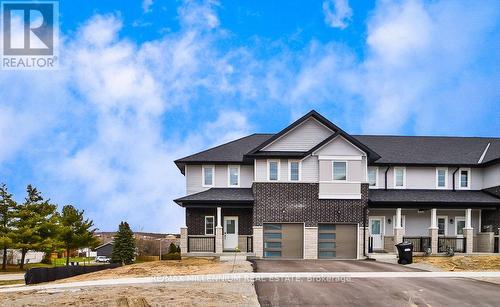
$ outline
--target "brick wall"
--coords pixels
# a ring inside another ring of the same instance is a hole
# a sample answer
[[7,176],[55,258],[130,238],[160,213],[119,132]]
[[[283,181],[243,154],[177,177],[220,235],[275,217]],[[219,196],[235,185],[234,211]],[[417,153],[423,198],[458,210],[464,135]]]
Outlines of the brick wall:
[[[215,227],[217,222],[217,215],[216,208],[186,208],[186,225],[188,228],[188,235],[204,235],[205,229],[204,230],[205,222],[205,216],[215,216]],[[222,208],[222,216],[221,223],[223,223],[223,216],[238,216],[238,229],[239,235],[252,235],[252,208]]]
[[368,184],[362,184],[362,198],[357,200],[321,199],[318,198],[319,190],[319,183],[253,183],[254,205],[253,216],[254,226],[262,226],[264,222],[305,222],[305,227],[314,227],[321,223],[358,223],[362,224],[364,207],[367,207],[368,195]]
[[[495,209],[497,210],[482,210],[481,219],[482,226],[483,225],[492,225],[492,230],[496,233],[498,233],[498,229],[500,228],[500,208]],[[492,187],[484,190],[491,194],[496,195],[500,197],[500,186],[496,186],[498,187]]]

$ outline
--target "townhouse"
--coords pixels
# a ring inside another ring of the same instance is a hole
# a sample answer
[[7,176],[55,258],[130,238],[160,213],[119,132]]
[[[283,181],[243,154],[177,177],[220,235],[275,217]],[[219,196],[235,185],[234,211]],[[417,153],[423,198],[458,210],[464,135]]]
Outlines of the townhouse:
[[395,243],[412,240],[416,252],[443,253],[450,249],[459,253],[492,252],[498,251],[498,230],[500,223],[500,138],[350,135],[315,111],[311,111],[276,134],[255,134],[176,160],[175,163],[186,179],[186,196],[174,200],[186,210],[186,226],[181,228],[181,250],[184,255],[197,254],[220,255],[226,252],[239,251],[256,257],[302,259],[360,259],[373,252],[393,253]]

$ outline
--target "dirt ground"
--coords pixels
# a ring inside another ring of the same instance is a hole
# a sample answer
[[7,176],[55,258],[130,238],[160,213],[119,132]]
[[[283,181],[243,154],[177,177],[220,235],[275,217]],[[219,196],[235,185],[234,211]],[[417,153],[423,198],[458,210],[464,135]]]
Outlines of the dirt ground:
[[448,271],[500,271],[500,256],[455,256],[451,257],[413,257],[413,263],[431,265],[441,270]]
[[243,283],[217,282],[215,283],[171,283],[149,284],[129,286],[120,286],[79,288],[24,292],[25,293],[1,293],[0,298],[0,306],[115,306],[119,307],[174,306],[221,306],[225,305],[254,306],[259,306],[253,283]]
[[251,272],[252,268],[250,262],[238,262],[233,266],[233,262],[219,262],[218,258],[208,257],[188,257],[181,260],[158,261],[135,264],[77,276],[57,281],[55,283],[61,283],[92,280],[111,279],[121,278],[178,275],[213,274],[229,273],[234,272]]

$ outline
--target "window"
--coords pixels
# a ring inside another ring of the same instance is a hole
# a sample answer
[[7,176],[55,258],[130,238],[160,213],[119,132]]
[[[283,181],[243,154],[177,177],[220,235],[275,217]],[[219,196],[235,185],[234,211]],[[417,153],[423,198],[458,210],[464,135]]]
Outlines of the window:
[[378,182],[378,168],[374,167],[376,168],[369,168],[368,171],[368,179],[369,187],[377,187],[378,185],[377,180]]
[[394,187],[397,188],[405,188],[406,184],[406,180],[405,176],[406,170],[404,167],[398,167],[394,168]]
[[437,222],[438,230],[438,235],[440,235],[445,236],[447,233],[447,216],[439,216],[437,217],[438,223]]
[[338,161],[334,161],[333,164],[333,180],[340,180],[345,181],[346,179],[347,167],[347,163],[343,161],[342,162]]
[[268,180],[273,181],[278,181],[279,179],[279,161],[275,160],[271,160],[273,161],[268,161]]
[[300,167],[300,162],[298,161],[289,161],[289,181],[299,181],[300,175],[299,177]]
[[205,216],[205,235],[213,235],[214,233],[214,216]]
[[214,173],[215,167],[212,165],[204,165],[202,168],[202,172],[203,172],[202,176],[203,180],[203,187],[210,187],[214,186]]
[[443,188],[447,188],[447,184],[448,170],[447,168],[437,168],[436,171],[436,186],[439,190],[439,188],[445,189]]
[[460,169],[459,177],[460,175],[459,182],[459,188],[462,189],[469,189],[470,187],[470,179],[471,181],[470,174],[470,169]]
[[232,165],[228,166],[228,185],[230,186],[234,186],[238,187],[240,184],[239,180],[240,166],[236,165],[230,166]]

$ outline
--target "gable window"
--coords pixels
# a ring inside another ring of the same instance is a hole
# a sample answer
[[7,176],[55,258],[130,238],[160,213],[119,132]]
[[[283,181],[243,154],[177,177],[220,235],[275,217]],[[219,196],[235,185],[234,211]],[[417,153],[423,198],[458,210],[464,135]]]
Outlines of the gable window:
[[471,181],[470,173],[470,169],[460,169],[459,177],[460,175],[459,182],[459,188],[462,189],[469,189],[470,187],[470,179]]
[[299,181],[300,176],[299,171],[300,173],[300,162],[298,161],[289,161],[289,181]]
[[272,160],[268,161],[268,180],[271,181],[278,181],[279,179],[279,161],[277,160]]
[[215,167],[212,165],[203,165],[202,169],[203,175],[202,173],[203,187],[210,187],[214,186],[214,175]]
[[347,167],[347,163],[344,161],[333,161],[333,180],[337,180],[346,181]]
[[213,235],[214,233],[214,216],[205,216],[205,235]]
[[406,169],[403,167],[395,167],[394,170],[394,187],[397,188],[405,188],[406,184]]
[[437,168],[436,171],[436,186],[439,190],[440,187],[442,189],[447,188],[447,184],[448,170],[447,168]]
[[238,187],[240,184],[240,166],[236,165],[232,165],[228,166],[228,185],[234,187]]
[[378,185],[378,169],[377,167],[373,167],[368,169],[368,179],[369,187],[377,187]]

